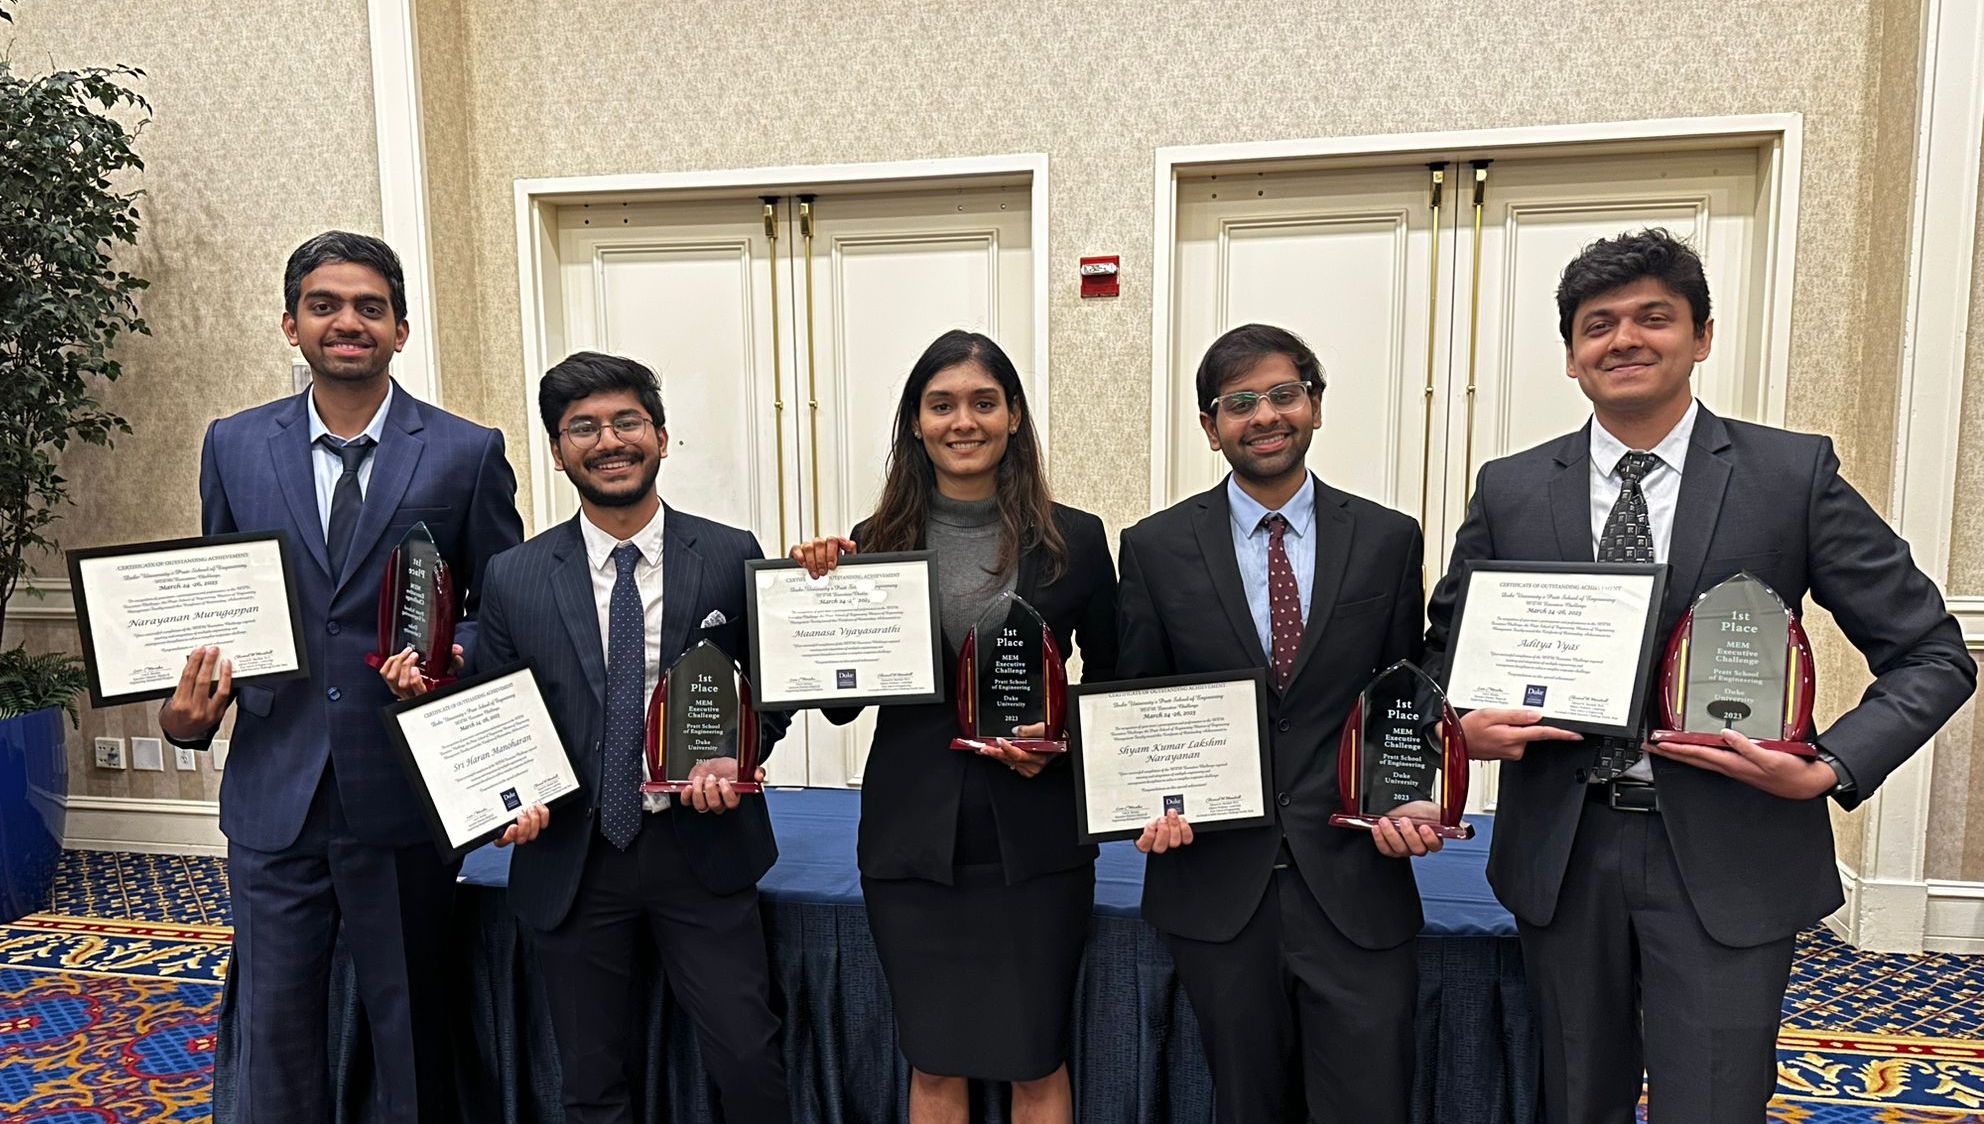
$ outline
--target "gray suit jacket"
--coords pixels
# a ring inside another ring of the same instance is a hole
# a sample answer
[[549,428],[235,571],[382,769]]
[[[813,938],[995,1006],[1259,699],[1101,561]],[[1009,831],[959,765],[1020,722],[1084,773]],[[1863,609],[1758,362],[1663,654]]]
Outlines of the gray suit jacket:
[[[1847,766],[1857,786],[1848,807],[1867,797],[1956,711],[1974,690],[1976,669],[1937,588],[1913,562],[1907,545],[1841,476],[1830,439],[1721,418],[1701,409],[1686,459],[1669,550],[1670,573],[1657,635],[1668,637],[1699,593],[1743,570],[1761,577],[1798,613],[1808,592],[1832,616],[1876,676],[1857,705],[1818,733],[1817,741]],[[1653,766],[1666,826],[1686,890],[1710,934],[1724,944],[1745,948],[1791,935],[1843,903],[1825,801],[1787,801],[1716,773],[1655,757]],[[1483,466],[1446,575],[1432,597],[1426,659],[1437,677],[1442,673],[1460,576],[1471,559],[1592,561],[1587,428]],[[1526,923],[1550,923],[1584,802],[1589,745],[1546,741],[1517,761],[1503,763],[1489,878],[1502,902]]]

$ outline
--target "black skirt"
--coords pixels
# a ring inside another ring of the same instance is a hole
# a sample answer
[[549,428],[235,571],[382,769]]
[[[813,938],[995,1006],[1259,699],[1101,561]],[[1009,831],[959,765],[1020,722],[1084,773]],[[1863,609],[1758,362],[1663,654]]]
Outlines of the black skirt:
[[1094,875],[1092,863],[1007,886],[999,863],[956,867],[953,886],[919,879],[862,879],[868,918],[892,999],[901,1051],[915,1068],[927,1074],[1005,1081],[1035,1080],[1053,1073],[1067,1059],[1074,988],[1092,912]]

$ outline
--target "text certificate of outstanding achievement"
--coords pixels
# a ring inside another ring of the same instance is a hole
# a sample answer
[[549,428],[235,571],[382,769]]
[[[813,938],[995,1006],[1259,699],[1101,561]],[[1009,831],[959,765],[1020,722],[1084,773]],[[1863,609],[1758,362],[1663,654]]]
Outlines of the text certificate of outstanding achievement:
[[1084,843],[1137,837],[1149,822],[1175,810],[1198,831],[1251,826],[1268,822],[1269,744],[1265,734],[1265,671],[1252,670],[1070,687],[1070,735],[1077,790],[1077,831]]
[[388,727],[443,853],[457,858],[499,836],[526,806],[550,803],[577,791],[580,787],[532,671],[527,666],[499,669],[465,679],[425,695],[386,708]]
[[761,709],[934,702],[943,700],[941,625],[932,555],[927,551],[844,556],[836,569],[816,580],[793,561],[764,559],[747,563],[747,598],[755,705]]
[[193,650],[213,646],[232,662],[234,683],[308,675],[291,559],[280,534],[236,534],[69,551],[68,563],[93,703],[97,707],[171,696]]
[[1639,737],[1666,574],[1665,565],[1609,563],[1471,562],[1457,606],[1449,648],[1447,695],[1455,708],[1463,711],[1487,707],[1537,710],[1546,723],[1591,734]]

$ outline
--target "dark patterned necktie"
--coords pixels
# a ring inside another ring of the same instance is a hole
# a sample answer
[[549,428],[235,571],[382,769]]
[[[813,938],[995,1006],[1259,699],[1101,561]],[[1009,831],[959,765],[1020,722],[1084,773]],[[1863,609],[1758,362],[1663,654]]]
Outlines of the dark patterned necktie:
[[617,545],[612,554],[617,576],[610,595],[601,796],[600,832],[618,849],[625,850],[639,830],[641,810],[641,754],[644,742],[646,665],[645,614],[634,571],[641,557],[639,548],[630,542]]
[[332,435],[324,434],[318,438],[318,443],[335,453],[342,461],[342,472],[334,486],[326,534],[327,558],[335,577],[342,574],[362,505],[360,470],[375,443],[371,437],[361,436],[348,441],[341,441]]
[[[1595,560],[1602,563],[1653,563],[1655,559],[1648,506],[1640,482],[1659,461],[1652,453],[1628,452],[1621,457],[1616,467],[1623,485],[1601,531]],[[1607,737],[1599,739],[1590,779],[1595,783],[1609,782],[1630,768],[1642,755],[1642,746],[1637,739]]]
[[1271,648],[1270,658],[1273,681],[1277,692],[1286,691],[1301,640],[1303,625],[1299,587],[1284,546],[1284,537],[1288,528],[1287,520],[1280,513],[1269,513],[1261,521],[1269,530],[1268,559],[1268,590]]

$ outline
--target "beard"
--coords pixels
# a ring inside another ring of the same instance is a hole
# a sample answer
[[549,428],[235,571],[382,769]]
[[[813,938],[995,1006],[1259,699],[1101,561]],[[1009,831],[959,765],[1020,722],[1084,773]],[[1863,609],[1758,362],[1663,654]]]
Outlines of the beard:
[[597,507],[616,508],[636,505],[655,493],[655,485],[660,469],[660,458],[639,452],[641,473],[635,481],[609,487],[597,483],[592,476],[588,461],[583,463],[579,472],[568,471],[567,475],[583,499]]
[[1263,483],[1269,483],[1281,480],[1304,465],[1307,453],[1311,445],[1314,431],[1306,426],[1287,426],[1288,438],[1286,446],[1278,452],[1260,455],[1251,452],[1244,440],[1223,448],[1232,471],[1243,479]]

